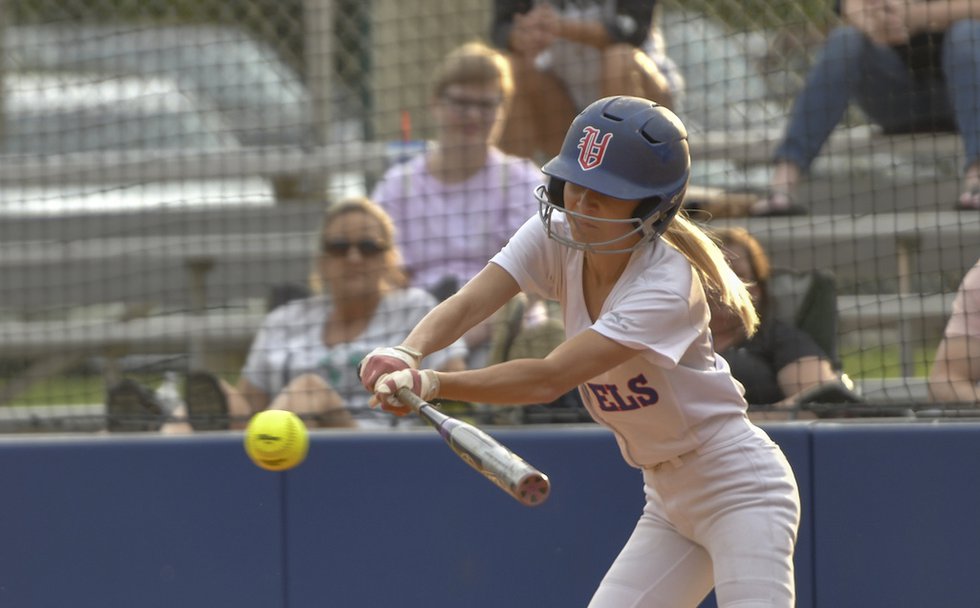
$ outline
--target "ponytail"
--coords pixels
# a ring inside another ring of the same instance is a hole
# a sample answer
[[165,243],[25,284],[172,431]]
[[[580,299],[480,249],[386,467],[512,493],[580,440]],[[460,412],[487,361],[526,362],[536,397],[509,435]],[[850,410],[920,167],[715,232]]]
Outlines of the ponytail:
[[748,336],[754,335],[759,323],[759,318],[751,297],[744,284],[731,268],[716,241],[682,213],[674,218],[661,238],[683,254],[692,265],[699,276],[708,298],[730,309],[740,318]]

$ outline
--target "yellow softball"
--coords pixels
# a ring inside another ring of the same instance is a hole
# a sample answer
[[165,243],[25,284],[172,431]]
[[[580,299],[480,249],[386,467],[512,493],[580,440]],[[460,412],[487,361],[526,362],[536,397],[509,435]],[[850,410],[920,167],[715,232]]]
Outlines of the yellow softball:
[[261,468],[272,471],[283,471],[299,465],[306,457],[309,444],[307,429],[303,421],[292,412],[280,410],[265,410],[252,417],[246,429],[244,438],[245,450],[252,461]]

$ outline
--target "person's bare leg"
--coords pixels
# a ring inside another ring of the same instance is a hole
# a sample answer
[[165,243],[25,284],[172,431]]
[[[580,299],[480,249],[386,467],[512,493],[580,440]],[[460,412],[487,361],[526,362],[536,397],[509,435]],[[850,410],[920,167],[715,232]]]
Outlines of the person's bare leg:
[[532,62],[513,55],[509,57],[514,79],[514,92],[497,147],[505,152],[533,160],[540,153],[550,158],[559,152],[566,131],[577,112],[564,86],[553,74],[539,71]]
[[189,434],[195,431],[188,421],[186,404],[180,403],[174,410],[172,414],[172,418],[165,421],[160,428],[160,433],[166,435]]
[[320,376],[310,373],[295,377],[273,400],[267,409],[277,409],[291,411],[307,420],[307,425],[313,427],[355,427],[356,423],[350,413],[346,408],[340,395]]
[[241,391],[223,379],[219,379],[220,386],[226,397],[229,419],[229,428],[235,430],[242,430],[246,428],[249,419],[256,413],[251,406],[249,401]]
[[667,79],[653,60],[639,49],[627,44],[616,44],[607,48],[602,54],[603,70],[603,78],[600,88],[603,96],[628,95],[645,98],[671,109],[675,101]]

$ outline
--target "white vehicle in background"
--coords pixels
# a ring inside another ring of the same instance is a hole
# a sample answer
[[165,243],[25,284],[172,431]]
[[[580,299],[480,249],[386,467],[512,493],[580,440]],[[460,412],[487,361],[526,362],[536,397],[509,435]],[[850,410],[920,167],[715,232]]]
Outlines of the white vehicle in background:
[[106,77],[94,74],[66,73],[5,73],[3,80],[3,121],[0,130],[0,161],[10,165],[23,161],[51,165],[66,158],[81,161],[86,170],[32,183],[28,181],[0,182],[0,215],[38,215],[245,205],[274,205],[273,188],[267,179],[250,175],[217,179],[148,181],[135,174],[130,177],[119,166],[138,157],[165,163],[168,156],[200,153],[218,159],[242,149],[217,110],[179,88],[174,82],[163,78]]
[[272,48],[237,28],[213,25],[190,25],[168,26],[72,24],[7,26],[3,33],[4,60],[8,70],[27,71],[41,70],[91,72],[117,77],[166,78],[173,81],[184,91],[210,103],[221,113],[237,139],[246,146],[308,146],[317,144],[312,98],[297,73],[283,61]]

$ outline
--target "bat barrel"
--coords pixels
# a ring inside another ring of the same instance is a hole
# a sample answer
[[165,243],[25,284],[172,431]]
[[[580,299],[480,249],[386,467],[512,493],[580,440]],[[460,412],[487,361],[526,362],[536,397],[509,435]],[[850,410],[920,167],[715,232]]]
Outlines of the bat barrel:
[[475,426],[442,413],[413,393],[403,388],[396,393],[396,398],[402,403],[410,407],[439,432],[446,442],[461,459],[493,483],[526,506],[536,506],[542,504],[550,495],[550,482],[547,476],[515,454],[505,446]]

